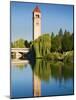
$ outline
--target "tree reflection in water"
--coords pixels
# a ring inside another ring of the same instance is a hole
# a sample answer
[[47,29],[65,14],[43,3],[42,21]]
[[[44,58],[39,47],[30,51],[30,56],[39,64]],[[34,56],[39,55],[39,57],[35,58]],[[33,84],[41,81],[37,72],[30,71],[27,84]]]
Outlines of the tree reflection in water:
[[74,69],[73,71],[74,67],[73,69],[73,63],[66,63],[58,61],[57,62],[55,61],[49,61],[40,59],[36,59],[35,63],[36,64],[32,65],[34,76],[34,96],[41,96],[41,81],[45,81],[46,83],[50,81],[48,80],[52,80],[50,79],[52,78],[56,80],[59,80],[60,85],[63,80],[64,80],[64,84],[65,83],[67,79],[72,78],[73,78],[74,71],[73,73]]
[[46,84],[50,82],[48,81],[52,81],[52,79],[54,79],[56,83],[58,79],[59,81],[59,86],[60,88],[62,81],[64,83],[69,79],[71,78],[74,79],[74,67],[73,63],[66,63],[58,61],[53,61],[41,59],[35,59],[31,61],[25,60],[20,61],[22,60],[15,61],[17,60],[13,60],[17,63],[14,64],[16,64],[16,68],[17,66],[20,70],[26,68],[28,63],[29,65],[30,63],[30,66],[33,72],[33,77],[34,81],[33,79],[34,83],[33,81],[34,85],[33,83],[34,88],[33,86],[34,90],[34,96],[42,96],[41,92],[42,94],[42,88],[41,85],[43,80]]

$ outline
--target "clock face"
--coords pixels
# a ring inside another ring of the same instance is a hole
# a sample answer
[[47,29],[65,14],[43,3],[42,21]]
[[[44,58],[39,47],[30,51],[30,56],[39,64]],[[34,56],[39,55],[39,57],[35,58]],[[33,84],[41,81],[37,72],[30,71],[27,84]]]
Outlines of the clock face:
[[36,25],[39,25],[39,22],[37,22]]
[[36,18],[39,18],[39,15],[37,13]]

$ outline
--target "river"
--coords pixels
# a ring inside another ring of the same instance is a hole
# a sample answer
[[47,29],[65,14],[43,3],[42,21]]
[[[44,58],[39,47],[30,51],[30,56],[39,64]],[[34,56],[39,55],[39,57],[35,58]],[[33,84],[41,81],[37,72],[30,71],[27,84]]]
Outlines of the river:
[[39,59],[37,59],[31,62],[27,60],[15,60],[11,61],[11,98],[19,98],[26,97],[43,96],[51,96],[68,95],[72,95],[74,91],[74,71],[73,64],[65,63],[59,61],[55,62],[57,61],[50,61]]

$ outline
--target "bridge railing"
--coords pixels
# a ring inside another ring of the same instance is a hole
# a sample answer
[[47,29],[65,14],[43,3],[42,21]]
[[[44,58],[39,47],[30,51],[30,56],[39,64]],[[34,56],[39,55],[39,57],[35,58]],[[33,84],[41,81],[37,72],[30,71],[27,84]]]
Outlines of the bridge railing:
[[30,50],[30,48],[11,48],[11,50]]

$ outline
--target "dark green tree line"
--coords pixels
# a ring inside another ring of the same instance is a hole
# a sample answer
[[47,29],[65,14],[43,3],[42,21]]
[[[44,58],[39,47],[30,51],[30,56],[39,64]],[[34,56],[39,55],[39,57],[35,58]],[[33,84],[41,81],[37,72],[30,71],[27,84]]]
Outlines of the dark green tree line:
[[69,32],[65,30],[64,34],[61,28],[57,35],[54,35],[54,33],[52,33],[51,38],[51,52],[59,52],[63,53],[61,52],[72,51],[74,48],[74,42],[73,37],[74,39],[74,34],[72,32],[72,34]]

